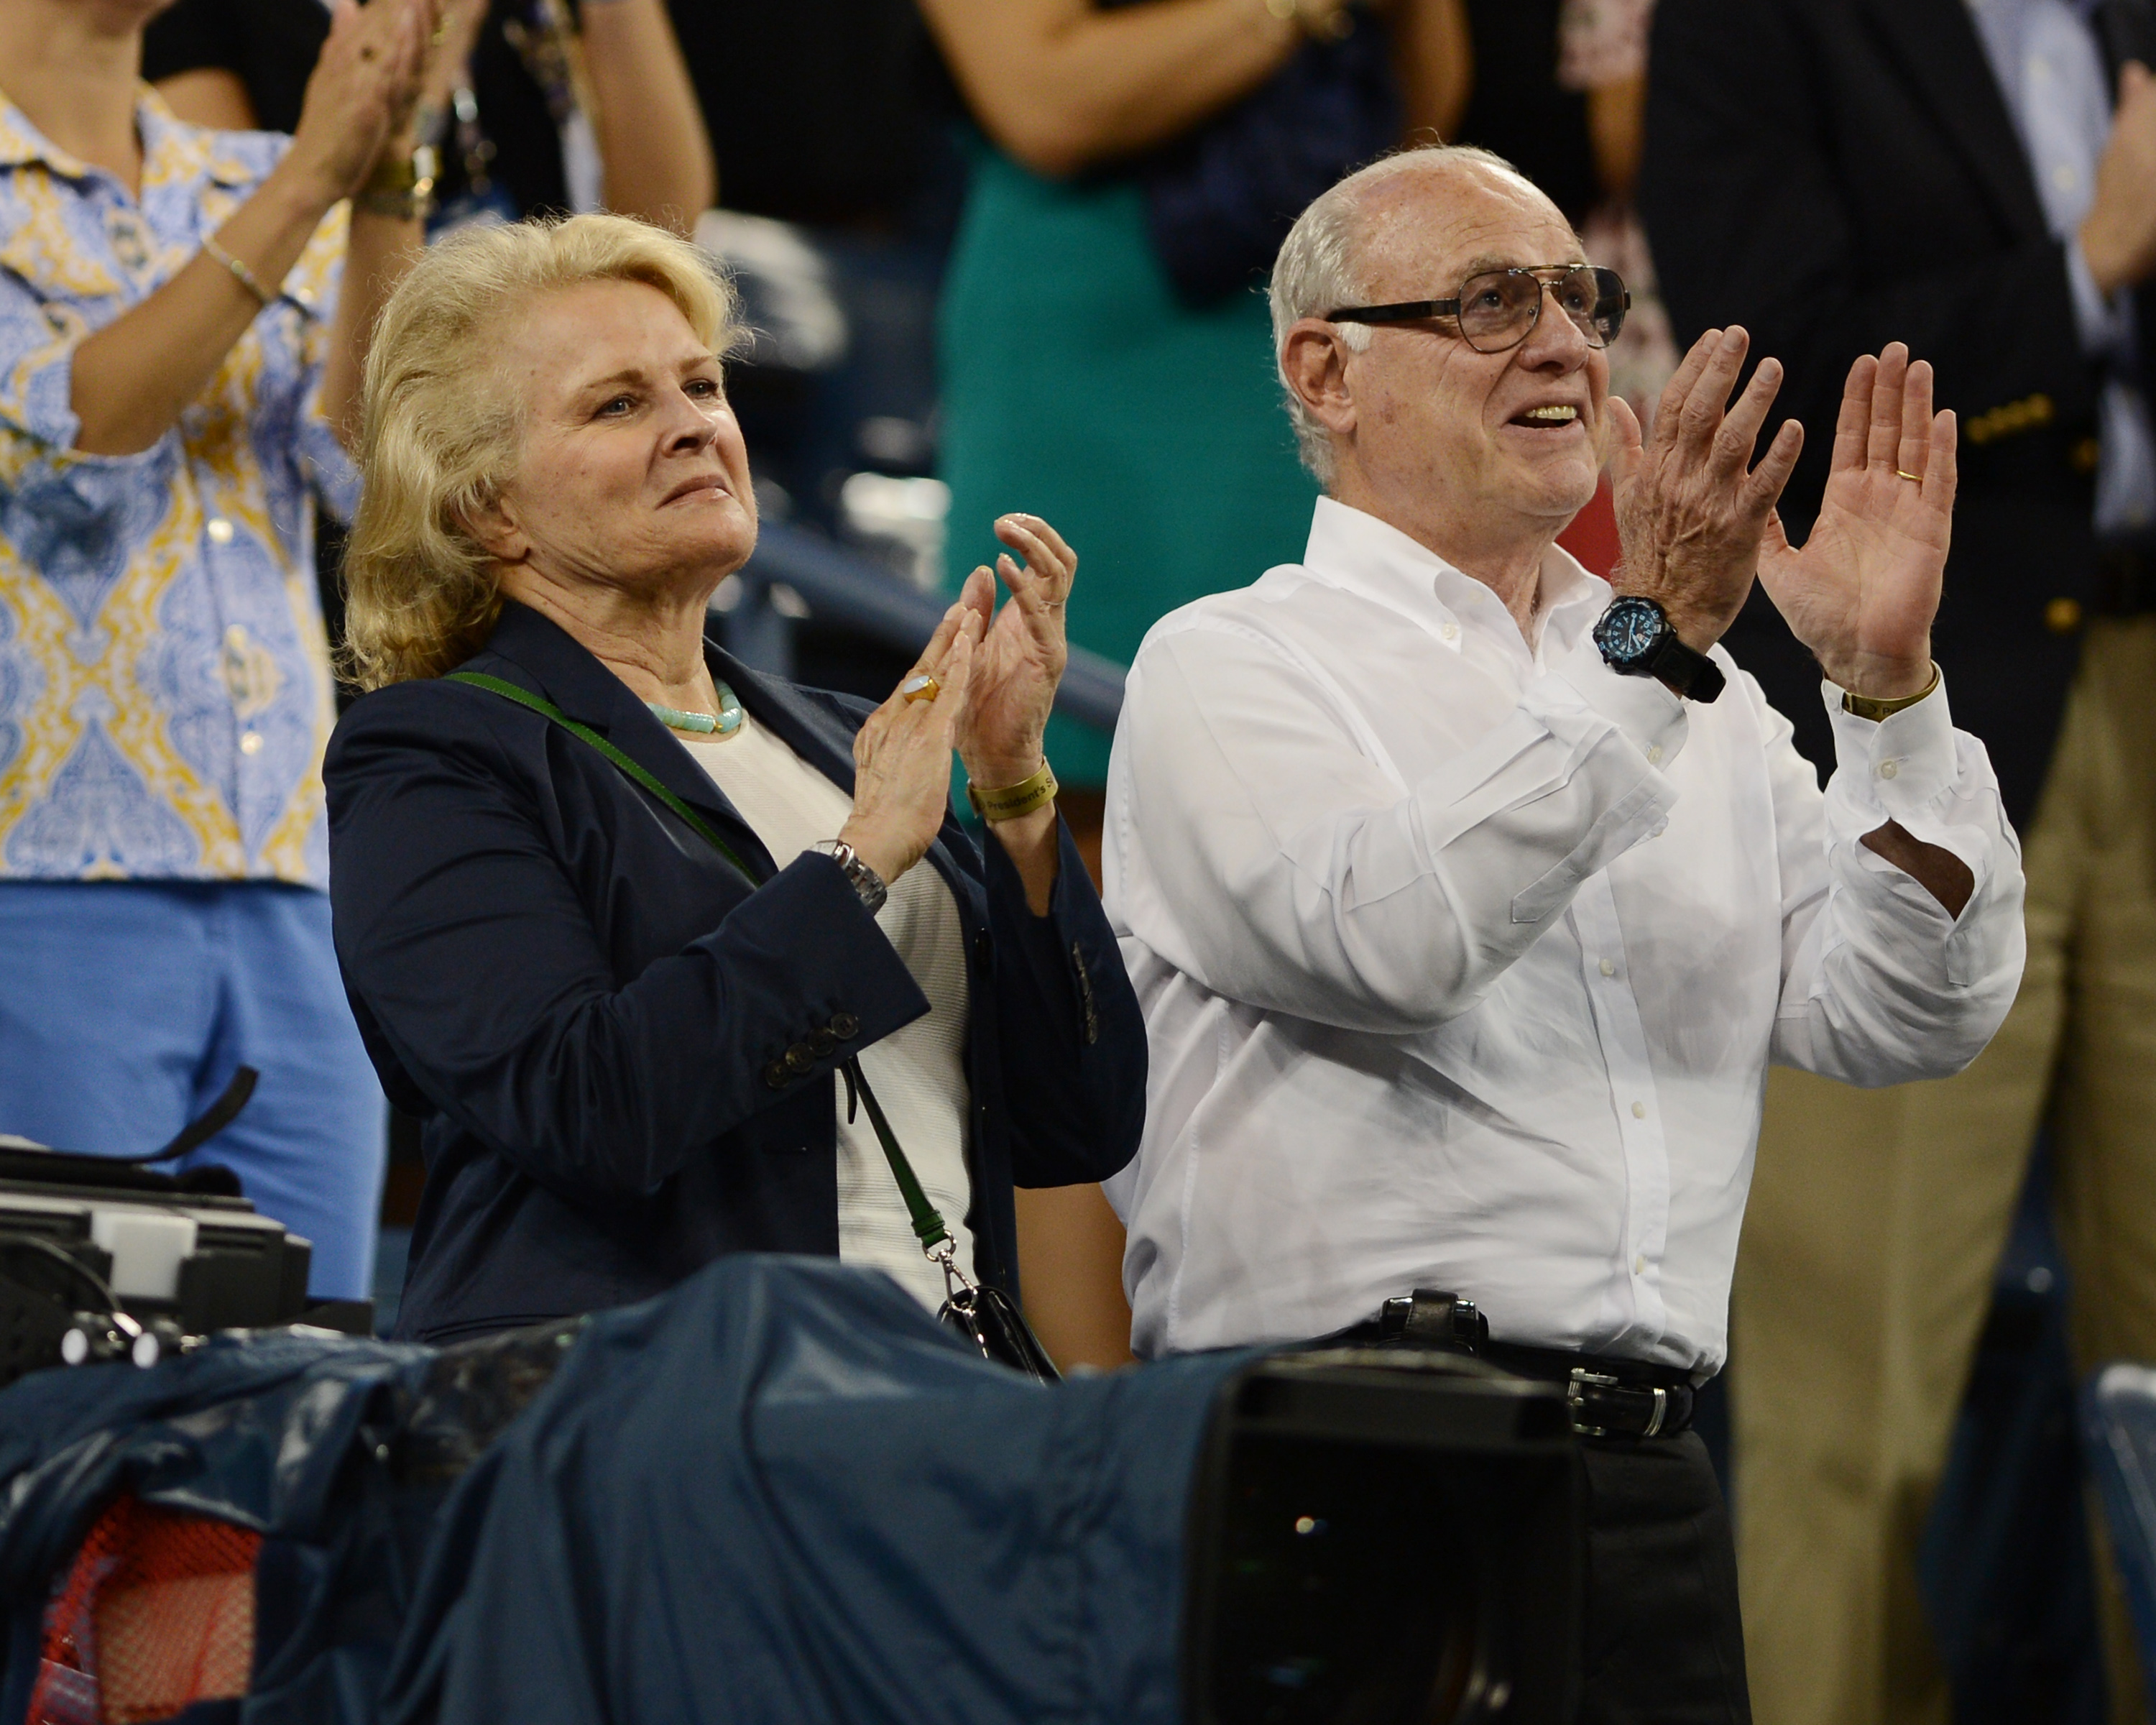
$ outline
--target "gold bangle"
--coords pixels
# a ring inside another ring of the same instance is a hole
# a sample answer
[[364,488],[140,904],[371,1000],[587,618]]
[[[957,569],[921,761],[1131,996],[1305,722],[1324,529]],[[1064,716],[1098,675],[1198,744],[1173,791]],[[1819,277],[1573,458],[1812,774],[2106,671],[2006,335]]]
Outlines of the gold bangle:
[[433,195],[438,172],[438,157],[432,146],[419,146],[410,157],[379,160],[354,201],[357,208],[366,213],[397,220],[425,220],[436,208]]
[[265,311],[276,302],[277,295],[270,291],[247,265],[220,245],[213,236],[203,240],[201,249],[211,259],[224,267]]
[[1040,768],[1025,779],[1012,786],[984,791],[968,782],[967,788],[968,799],[976,814],[986,823],[995,824],[1020,818],[1050,803],[1058,794],[1059,784],[1045,757]]
[[1932,695],[1940,685],[1941,674],[1934,660],[1930,679],[1923,688],[1915,694],[1902,697],[1884,699],[1861,696],[1844,690],[1842,701],[1844,712],[1876,722],[1917,703]]

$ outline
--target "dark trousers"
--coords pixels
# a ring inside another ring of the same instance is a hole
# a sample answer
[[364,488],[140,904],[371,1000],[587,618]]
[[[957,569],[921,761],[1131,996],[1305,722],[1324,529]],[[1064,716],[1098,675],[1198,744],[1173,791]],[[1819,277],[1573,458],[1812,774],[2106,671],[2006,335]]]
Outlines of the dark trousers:
[[1750,1725],[1734,1554],[1728,1515],[1703,1444],[1690,1431],[1673,1438],[1587,1440],[1581,1445],[1588,1488],[1588,1553],[1584,1679],[1578,1725]]

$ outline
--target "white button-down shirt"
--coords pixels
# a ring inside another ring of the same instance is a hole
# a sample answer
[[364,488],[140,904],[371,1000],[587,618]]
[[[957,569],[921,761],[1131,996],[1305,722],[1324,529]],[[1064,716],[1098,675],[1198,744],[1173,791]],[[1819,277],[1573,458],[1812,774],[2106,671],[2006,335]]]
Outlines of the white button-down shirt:
[[[1611,591],[1559,550],[1545,561],[1532,646],[1492,591],[1376,518],[1321,499],[1304,562],[1174,612],[1150,632],[1131,671],[1107,787],[1105,896],[1149,1024],[1152,1067],[1143,1149],[1108,1190],[1129,1228],[1125,1276],[1141,1355],[1328,1333],[1419,1285],[1473,1297],[1501,1339],[1714,1370],[1724,1358],[1728,1292],[1769,1059],[1866,1086],[1948,1075],[1974,1058],[2005,1015],[2024,962],[2020,858],[1981,743],[1952,729],[1944,690],[1878,724],[1832,711],[1840,764],[1825,793],[1755,684],[1717,647],[1728,690],[1707,706],[1607,669],[1589,634]],[[1959,918],[1858,839],[1890,819],[1969,865],[1976,888]]]

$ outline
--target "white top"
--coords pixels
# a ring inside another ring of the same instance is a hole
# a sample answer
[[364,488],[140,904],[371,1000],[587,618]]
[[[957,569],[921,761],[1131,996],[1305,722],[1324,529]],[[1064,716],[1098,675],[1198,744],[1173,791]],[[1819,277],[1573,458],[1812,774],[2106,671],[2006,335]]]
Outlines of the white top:
[[[964,1220],[972,1202],[965,1151],[970,1095],[964,1064],[969,1002],[962,927],[955,899],[934,867],[924,860],[893,883],[876,922],[931,1003],[931,1012],[860,1052],[860,1064],[927,1196],[940,1211],[957,1247],[957,1263],[971,1275],[973,1245]],[[852,798],[774,734],[745,716],[741,728],[729,738],[675,732],[783,868],[815,843],[835,838],[852,813]],[[947,1297],[942,1271],[925,1257],[890,1167],[864,1110],[849,1124],[843,1077],[837,1086],[839,1256],[845,1263],[883,1270],[934,1311]]]
[[[1828,690],[1840,763],[1825,794],[1755,684],[1717,647],[1728,690],[1707,706],[1607,669],[1589,636],[1611,590],[1557,549],[1545,561],[1534,649],[1492,591],[1371,516],[1319,500],[1305,562],[1174,612],[1150,631],[1132,669],[1108,775],[1104,896],[1149,1026],[1148,1114],[1141,1154],[1108,1188],[1130,1230],[1125,1276],[1141,1355],[1329,1333],[1420,1285],[1480,1301],[1498,1338],[1714,1370],[1724,1358],[1727,1298],[1769,1059],[1868,1086],[1951,1074],[1982,1050],[2015,997],[2024,957],[2020,858],[1983,746],[1951,726],[1944,690],[1877,725],[1843,714]],[[1976,889],[1959,919],[1857,839],[1889,818],[1968,863]]]

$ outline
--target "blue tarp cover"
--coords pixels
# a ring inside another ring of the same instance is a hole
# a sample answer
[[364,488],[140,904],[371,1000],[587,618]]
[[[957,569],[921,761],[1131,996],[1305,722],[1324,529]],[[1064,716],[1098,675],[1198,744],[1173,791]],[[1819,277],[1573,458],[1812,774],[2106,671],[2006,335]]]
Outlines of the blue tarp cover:
[[599,1316],[562,1343],[552,1381],[452,1484],[413,1464],[414,1426],[444,1417],[434,1349],[270,1332],[229,1337],[147,1373],[116,1366],[33,1374],[0,1395],[0,1589],[11,1623],[0,1722],[14,1725],[27,1703],[44,1599],[82,1534],[116,1490],[264,1530],[255,1692],[225,1715],[259,1725],[602,1721],[1173,1721],[1179,1717],[1177,1662],[1188,1486],[1214,1399],[1249,1354],[1204,1355],[1043,1389],[980,1359],[886,1277],[809,1258],[725,1258],[663,1298]]

